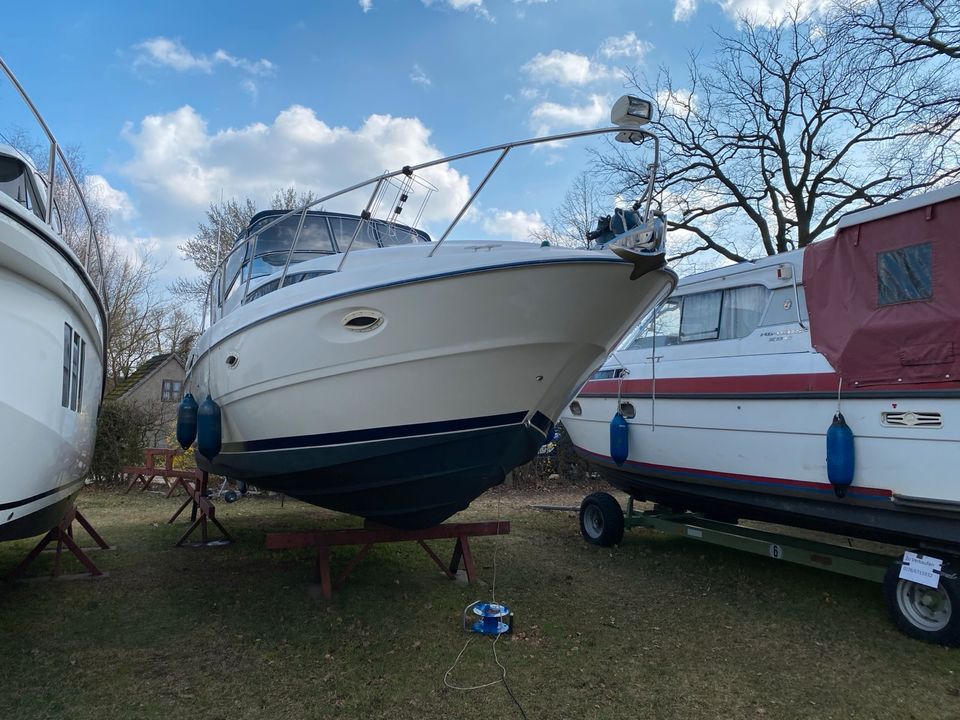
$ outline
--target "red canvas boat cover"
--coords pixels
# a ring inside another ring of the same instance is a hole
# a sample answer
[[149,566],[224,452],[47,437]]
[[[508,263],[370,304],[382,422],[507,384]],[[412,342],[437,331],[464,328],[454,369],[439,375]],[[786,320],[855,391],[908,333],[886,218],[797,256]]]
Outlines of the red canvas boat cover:
[[848,215],[839,223],[836,237],[807,246],[804,254],[803,279],[810,319],[811,340],[814,348],[826,357],[846,383],[857,386],[952,382],[960,378],[960,185],[954,185],[913,198]]

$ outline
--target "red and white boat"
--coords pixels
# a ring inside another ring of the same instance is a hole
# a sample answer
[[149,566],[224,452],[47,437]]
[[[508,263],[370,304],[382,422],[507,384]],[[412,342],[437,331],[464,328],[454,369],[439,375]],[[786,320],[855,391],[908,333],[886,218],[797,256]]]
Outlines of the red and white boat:
[[[848,215],[839,223],[836,236],[800,250],[690,276],[631,333],[583,387],[561,418],[580,454],[595,462],[610,482],[635,497],[720,518],[752,518],[910,546],[960,557],[960,299],[960,184]],[[845,490],[830,483],[825,436],[838,409],[853,433],[853,483]],[[618,404],[627,424],[628,456],[620,465],[611,452],[611,422]]]

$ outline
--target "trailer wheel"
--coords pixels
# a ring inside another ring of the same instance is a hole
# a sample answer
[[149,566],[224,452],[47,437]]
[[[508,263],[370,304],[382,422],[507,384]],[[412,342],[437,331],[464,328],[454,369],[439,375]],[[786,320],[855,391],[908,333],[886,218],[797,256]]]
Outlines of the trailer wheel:
[[960,582],[942,576],[938,588],[934,589],[917,583],[899,578],[900,563],[893,563],[886,572],[883,583],[883,591],[888,613],[898,628],[910,637],[937,644],[960,647]]
[[604,547],[609,547],[621,542],[624,531],[624,517],[622,509],[617,500],[609,494],[604,492],[596,492],[589,495],[582,501],[579,516],[580,531],[585,540],[592,544]]

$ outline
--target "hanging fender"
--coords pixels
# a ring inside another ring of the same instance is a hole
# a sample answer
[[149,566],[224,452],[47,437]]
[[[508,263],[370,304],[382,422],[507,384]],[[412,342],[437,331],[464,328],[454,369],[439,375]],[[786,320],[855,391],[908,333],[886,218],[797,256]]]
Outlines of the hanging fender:
[[826,434],[827,470],[828,480],[834,488],[837,497],[844,498],[853,481],[855,468],[854,437],[851,429],[846,423],[843,414],[837,411]]

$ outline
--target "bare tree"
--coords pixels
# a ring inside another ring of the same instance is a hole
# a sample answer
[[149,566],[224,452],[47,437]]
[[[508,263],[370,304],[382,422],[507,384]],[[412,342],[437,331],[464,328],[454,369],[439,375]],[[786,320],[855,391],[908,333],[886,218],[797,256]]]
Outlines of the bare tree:
[[844,4],[843,11],[856,27],[864,32],[864,37],[888,51],[899,55],[901,62],[926,60],[938,57],[960,59],[960,4],[955,0],[858,0]]
[[[206,221],[199,224],[197,234],[178,248],[185,259],[191,260],[201,273],[201,277],[179,278],[170,286],[170,292],[176,297],[203,306],[210,278],[220,263],[230,252],[239,233],[246,229],[258,209],[256,204],[250,197],[240,201],[232,199],[211,203],[206,214]],[[276,190],[271,200],[271,209],[293,209],[313,201],[314,197],[311,192],[299,193],[293,186]]]
[[[942,135],[958,117],[958,102],[943,100],[951,76],[942,63],[910,63],[892,68],[887,59],[861,50],[854,41],[863,38],[861,29],[833,18],[804,16],[797,8],[776,26],[761,26],[743,17],[735,35],[718,35],[719,49],[713,62],[705,63],[691,54],[686,81],[679,85],[663,67],[652,82],[633,73],[633,84],[656,103],[659,113],[654,125],[663,139],[659,186],[670,229],[684,231],[673,236],[687,238],[678,258],[711,250],[738,262],[760,253],[775,254],[806,245],[829,232],[843,214],[858,207],[877,205],[957,176],[956,149],[944,144]],[[599,164],[624,190],[635,190],[646,182],[645,172],[627,152],[614,148],[599,159]]]
[[562,201],[552,212],[550,219],[543,228],[532,233],[533,239],[567,247],[589,247],[590,243],[586,234],[592,230],[599,216],[610,211],[613,202],[607,203],[593,173],[583,172],[577,176],[565,194]]

